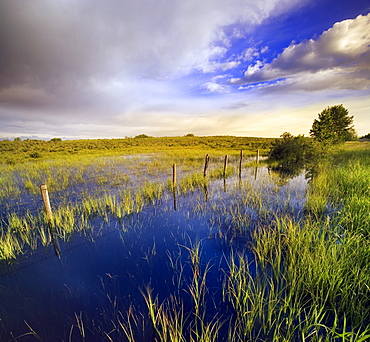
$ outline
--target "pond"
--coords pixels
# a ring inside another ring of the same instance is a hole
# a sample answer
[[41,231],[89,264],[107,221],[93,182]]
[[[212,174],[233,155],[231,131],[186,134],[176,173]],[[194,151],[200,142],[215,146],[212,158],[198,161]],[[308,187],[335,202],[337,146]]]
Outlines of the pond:
[[[226,179],[214,179],[204,187],[196,187],[185,193],[177,190],[175,206],[173,192],[164,190],[161,196],[144,205],[142,210],[119,217],[109,213],[89,217],[89,229],[82,229],[69,235],[67,239],[58,238],[62,256],[57,257],[51,244],[26,249],[11,262],[2,262],[0,280],[0,334],[2,341],[147,341],[161,340],[161,334],[174,337],[175,331],[163,332],[165,326],[177,328],[186,340],[206,340],[206,335],[218,341],[230,341],[230,329],[234,323],[236,309],[229,302],[226,289],[231,267],[234,263],[240,265],[240,255],[249,265],[250,274],[255,274],[254,257],[250,247],[252,237],[261,226],[272,225],[276,215],[287,215],[298,221],[303,214],[307,181],[304,173],[290,179],[282,179],[264,167],[243,169],[242,178],[232,176]],[[42,205],[39,201],[33,201],[35,206]]]

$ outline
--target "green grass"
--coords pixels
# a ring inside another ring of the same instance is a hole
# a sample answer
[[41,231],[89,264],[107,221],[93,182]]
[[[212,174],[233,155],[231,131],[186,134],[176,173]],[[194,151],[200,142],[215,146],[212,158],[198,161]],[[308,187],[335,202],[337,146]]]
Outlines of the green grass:
[[[152,341],[216,341],[221,328],[226,326],[228,333],[225,341],[367,341],[370,333],[370,245],[369,241],[370,229],[370,143],[350,143],[330,152],[330,157],[319,165],[309,185],[304,215],[298,220],[292,216],[288,209],[278,212],[268,212],[273,200],[266,194],[277,192],[279,183],[274,187],[266,183],[242,182],[228,190],[230,195],[239,194],[231,199],[208,205],[199,200],[193,214],[201,216],[206,210],[210,214],[210,236],[222,237],[231,247],[234,237],[247,237],[254,256],[248,259],[242,251],[231,250],[230,255],[225,255],[228,267],[224,270],[223,299],[232,309],[233,317],[221,314],[211,318],[207,312],[207,303],[212,301],[206,283],[212,264],[202,265],[201,244],[194,241],[188,249],[191,274],[185,290],[191,303],[191,312],[185,312],[183,302],[178,293],[171,294],[161,302],[149,286],[143,292],[147,311],[137,312],[131,307],[126,313],[115,308],[112,331],[134,342],[138,334],[153,331]],[[67,241],[72,234],[90,230],[89,220],[96,216],[119,220],[159,201],[166,194],[164,183],[143,180],[142,185],[136,189],[130,188],[115,192],[105,192],[103,196],[85,195],[83,200],[74,204],[62,204],[54,210],[54,221],[57,236]],[[46,220],[43,213],[18,215],[15,211],[0,226],[0,259],[14,258],[24,251],[25,245],[33,248],[50,243]],[[65,175],[60,171],[54,184],[59,188],[83,180],[83,173],[110,185],[110,175],[118,174],[122,159],[97,158],[92,162],[81,159],[77,165],[75,160],[65,167],[72,171]],[[225,150],[215,153],[218,158],[206,179],[201,172],[204,161],[203,151],[181,166],[184,174],[178,177],[178,187],[181,194],[204,188],[210,180],[223,178],[222,158]],[[16,171],[22,180],[24,189],[32,192],[37,182],[50,179],[59,162],[36,162],[28,164],[28,173],[22,165],[8,165],[0,181],[5,184],[12,179],[12,172]],[[187,159],[190,148],[175,151],[175,146],[167,146],[170,152],[162,158],[136,161],[145,172],[166,172],[170,175],[172,163]],[[173,280],[175,284],[184,284],[184,265],[171,258],[169,263],[179,278]],[[250,218],[245,212],[245,207],[252,208],[261,220],[250,237]],[[22,191],[11,183],[3,192],[4,196]],[[80,331],[85,330],[81,316],[76,316],[77,326]],[[211,230],[219,228],[223,223],[227,228],[215,234]],[[238,154],[236,149],[231,155],[237,162]],[[125,175],[122,183],[129,184],[129,179]],[[132,163],[130,167],[133,173],[137,168]],[[110,338],[107,331],[105,337]]]
[[[229,302],[235,310],[235,317],[232,322],[226,317],[217,317],[204,324],[205,313],[198,310],[206,307],[207,291],[204,287],[206,274],[199,271],[200,260],[199,244],[191,250],[193,279],[188,287],[193,303],[193,309],[200,321],[196,326],[200,328],[190,340],[199,341],[216,340],[221,324],[229,324],[228,341],[367,341],[370,337],[370,273],[368,266],[370,262],[369,226],[369,149],[358,149],[356,153],[332,151],[330,162],[322,164],[310,184],[309,196],[306,205],[306,216],[299,221],[293,219],[289,216],[276,215],[269,225],[265,223],[256,230],[251,242],[254,258],[248,260],[243,253],[232,253],[228,260],[228,267],[225,271],[224,300]],[[173,297],[161,303],[146,296],[151,323],[159,330],[157,341],[169,340],[167,332],[172,329],[177,333],[176,341],[185,341],[183,330],[184,313],[181,305],[168,305],[169,301],[179,303]],[[240,205],[234,204],[228,207],[217,207],[218,215],[231,215],[233,221],[241,226],[244,219]],[[255,193],[248,196],[245,203],[261,209],[265,204],[263,187],[258,190],[246,184],[247,188]],[[181,275],[182,266],[177,264]],[[192,331],[197,331],[194,325]]]
[[[177,163],[179,167],[179,173],[195,173],[204,168],[204,155],[211,154],[210,171],[211,177],[219,177],[223,174],[221,161],[225,154],[229,155],[231,163],[236,163],[239,159],[240,149],[244,148],[244,156],[255,155],[255,146],[263,147],[266,154],[271,139],[227,137],[179,137],[177,138],[152,138],[90,141],[86,140],[58,142],[32,141],[0,141],[0,149],[4,156],[0,161],[0,202],[10,196],[15,197],[25,193],[35,195],[39,194],[39,184],[47,184],[50,192],[68,189],[68,187],[87,183],[94,183],[104,187],[118,187],[136,182],[145,183],[145,174],[153,178],[163,175],[170,175],[172,164]],[[57,145],[60,151],[68,150],[69,146],[77,146],[81,148],[77,154],[47,152],[51,147],[52,151]],[[28,151],[40,148],[43,158],[28,158]],[[234,172],[234,167],[230,166],[227,170],[227,176]],[[7,163],[9,153],[16,162],[12,163]]]
[[203,155],[211,150],[216,151],[217,154],[221,155],[228,151],[236,154],[242,149],[250,153],[254,153],[258,149],[267,153],[274,139],[267,138],[245,137],[221,136],[207,136],[203,137],[164,137],[156,138],[152,137],[142,138],[109,139],[52,141],[32,140],[28,139],[23,141],[0,141],[0,152],[2,156],[1,164],[12,165],[27,162],[36,162],[42,160],[49,160],[68,159],[79,160],[87,156],[90,158],[95,156],[112,156],[126,154],[131,154],[161,152],[177,157],[178,155],[187,156],[191,155],[193,157],[199,154]]

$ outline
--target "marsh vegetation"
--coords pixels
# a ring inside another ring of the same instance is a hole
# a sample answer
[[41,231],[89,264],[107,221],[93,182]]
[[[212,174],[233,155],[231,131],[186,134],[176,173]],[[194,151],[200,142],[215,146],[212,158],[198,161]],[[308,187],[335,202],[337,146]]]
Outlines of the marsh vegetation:
[[[159,152],[141,146],[137,153],[99,154],[50,160],[43,157],[32,160],[14,157],[15,162],[2,164],[0,247],[1,270],[0,287],[0,334],[7,341],[200,341],[367,341],[370,336],[370,270],[370,246],[368,242],[370,221],[370,143],[350,143],[330,151],[330,157],[320,161],[314,172],[305,170],[289,174],[280,168],[269,169],[263,161],[255,163],[255,144],[249,154],[245,151],[240,174],[240,145],[223,147],[224,140],[214,138],[215,147],[201,146],[168,148]],[[59,259],[55,256],[39,190],[41,183],[48,184],[53,212],[53,225],[62,253]],[[205,152],[210,154],[210,168],[205,178],[203,174]],[[175,190],[172,183],[172,164],[177,163],[178,177]],[[225,154],[230,156],[226,173],[223,168]],[[268,149],[261,148],[261,153],[267,155]],[[196,139],[190,136],[178,140]],[[153,138],[141,137],[140,141]]]

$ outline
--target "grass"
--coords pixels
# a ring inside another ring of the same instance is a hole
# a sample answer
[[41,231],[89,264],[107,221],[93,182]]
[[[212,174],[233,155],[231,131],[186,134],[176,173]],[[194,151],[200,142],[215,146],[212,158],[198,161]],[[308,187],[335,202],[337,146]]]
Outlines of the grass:
[[225,154],[236,154],[242,149],[249,153],[254,153],[258,149],[267,154],[272,142],[276,139],[266,138],[222,136],[206,136],[204,137],[166,137],[156,138],[152,137],[142,138],[109,139],[89,140],[47,141],[38,140],[10,141],[0,141],[0,152],[3,156],[1,164],[12,165],[27,162],[37,162],[45,160],[61,160],[72,159],[76,161],[87,158],[106,156],[115,156],[125,154],[142,154],[163,152],[167,155],[179,158],[179,154],[182,158],[193,157],[199,155],[203,156],[211,150],[213,150],[212,154],[224,155]]
[[[206,312],[199,310],[205,308],[208,295],[205,279],[209,264],[202,275],[198,269],[201,262],[199,244],[190,250],[193,277],[189,284],[189,293],[193,301],[193,320],[201,320],[196,324],[185,320],[193,333],[190,337],[184,334],[184,314],[182,305],[169,305],[167,301],[161,303],[146,296],[147,305],[151,322],[157,332],[155,341],[169,340],[167,332],[172,329],[177,333],[175,340],[215,341],[223,323],[229,326],[225,341],[366,341],[370,336],[370,288],[370,273],[367,266],[370,261],[370,246],[368,242],[368,216],[369,178],[368,159],[361,159],[370,152],[366,151],[357,152],[360,158],[342,158],[339,153],[333,156],[332,162],[322,165],[319,172],[311,182],[310,193],[306,206],[307,215],[298,220],[293,220],[291,216],[276,215],[268,224],[262,222],[254,233],[251,244],[254,257],[250,259],[243,252],[236,252],[227,257],[228,266],[225,270],[224,298],[233,308],[235,315],[211,318],[205,323]],[[235,222],[243,220],[242,207],[236,204],[223,209],[218,208],[220,217],[225,209]],[[267,204],[260,191],[244,202],[261,208]],[[177,299],[171,297],[170,301],[177,303]],[[167,323],[158,323],[162,320]]]
[[180,181],[179,185],[179,189],[181,194],[185,194],[190,191],[193,192],[198,189],[202,189],[208,186],[209,184],[209,178],[205,177],[204,177],[202,173],[196,173],[192,174],[189,174],[184,176]]
[[[189,256],[185,263],[182,257],[168,259],[169,266],[174,270],[173,283],[177,289],[161,301],[149,284],[142,292],[147,308],[139,311],[131,307],[126,312],[118,309],[113,300],[114,318],[109,321],[114,325],[110,333],[104,332],[106,339],[135,341],[139,338],[156,341],[237,341],[366,341],[370,336],[370,246],[369,242],[370,154],[369,144],[352,144],[331,152],[330,158],[319,166],[310,182],[304,209],[295,217],[288,193],[282,202],[279,193],[282,185],[274,174],[264,177],[275,180],[276,184],[263,181],[244,180],[228,188],[227,197],[218,193],[219,198],[211,203],[199,201],[192,214],[201,217],[206,215],[209,220],[210,238],[222,238],[229,248],[225,255],[224,280],[221,286],[223,305],[227,310],[214,314],[209,305],[214,299],[208,285],[208,279],[216,267],[202,255],[202,242],[190,241],[185,248]],[[105,193],[101,196],[86,195],[81,202],[60,205],[53,215],[58,236],[67,240],[74,232],[91,229],[88,223],[94,216],[111,217],[118,220],[141,211],[147,205],[157,204],[166,193],[165,182],[144,182],[136,189],[131,188]],[[0,246],[0,258],[13,258],[24,250],[24,246],[36,247],[48,243],[47,231],[43,214],[32,215],[11,213],[1,227]],[[223,179],[222,156],[220,152],[220,164],[214,166],[207,178],[200,172],[180,175],[178,184],[179,192],[184,194],[208,187],[213,179]],[[168,158],[147,161],[137,160],[146,171],[166,169]],[[118,164],[103,160],[98,169],[87,167],[84,171],[98,178],[106,168],[114,173]],[[84,335],[85,327],[81,314],[76,316],[77,328]],[[204,159],[198,157],[185,165],[202,165]],[[233,244],[238,238],[243,238],[247,245]],[[37,173],[28,179],[37,177]]]

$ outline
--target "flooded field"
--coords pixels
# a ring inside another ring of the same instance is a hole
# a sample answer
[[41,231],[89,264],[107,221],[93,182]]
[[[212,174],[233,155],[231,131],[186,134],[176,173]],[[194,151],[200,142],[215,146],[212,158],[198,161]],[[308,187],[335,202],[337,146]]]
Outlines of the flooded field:
[[[226,173],[222,174],[222,161],[205,178],[202,172],[194,174],[187,169],[179,171],[176,189],[171,188],[171,169],[162,172],[159,167],[152,173],[143,163],[148,159],[156,165],[154,157],[136,158],[130,157],[116,164],[105,161],[105,167],[98,173],[92,169],[83,171],[84,182],[70,184],[49,194],[55,218],[55,231],[60,257],[55,256],[55,246],[49,237],[40,194],[31,191],[9,198],[2,207],[2,230],[13,230],[18,243],[11,258],[1,261],[0,280],[0,333],[4,341],[199,341],[238,341],[250,336],[262,341],[270,336],[256,310],[249,323],[242,317],[257,298],[245,298],[244,308],[239,307],[237,291],[256,286],[263,282],[270,286],[255,258],[254,241],[266,229],[277,229],[277,217],[285,217],[298,223],[303,216],[308,181],[303,173],[293,178],[283,178],[262,166],[244,167],[237,176],[237,160],[230,162]],[[125,166],[140,162],[142,169],[135,168],[135,174]],[[269,299],[258,309],[263,316]],[[261,299],[269,294],[263,291]]]

